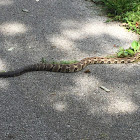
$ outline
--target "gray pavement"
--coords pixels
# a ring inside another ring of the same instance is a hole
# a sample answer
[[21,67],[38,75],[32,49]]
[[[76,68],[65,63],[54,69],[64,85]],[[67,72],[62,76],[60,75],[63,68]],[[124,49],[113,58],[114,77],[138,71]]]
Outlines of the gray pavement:
[[[90,65],[85,69],[90,69],[91,73],[87,74],[82,71],[70,74],[45,72],[33,72],[27,73],[18,77],[4,79],[0,79],[0,140],[83,140],[140,140],[140,64],[119,64],[117,65]],[[90,3],[83,0],[23,0],[0,0],[0,70],[10,70],[40,61],[43,56],[49,61],[56,60],[79,60],[85,57],[94,56],[104,56],[116,52],[118,48],[112,47],[116,44],[128,48],[133,40],[138,40],[138,35],[134,34],[119,26],[119,23],[105,23],[107,18],[102,14],[100,9]],[[112,91],[106,92],[99,87],[104,86]]]

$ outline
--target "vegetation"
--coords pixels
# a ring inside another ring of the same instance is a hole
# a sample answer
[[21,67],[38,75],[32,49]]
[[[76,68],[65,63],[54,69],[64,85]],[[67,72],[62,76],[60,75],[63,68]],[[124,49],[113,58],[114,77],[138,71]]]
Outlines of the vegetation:
[[[113,58],[117,57],[121,58],[126,57],[130,57],[134,56],[137,52],[140,52],[140,41],[134,41],[131,43],[131,47],[127,49],[125,49],[122,47],[120,47],[117,53],[117,54],[107,56],[107,58]],[[80,61],[74,60],[69,61],[65,61],[55,62],[57,61],[47,62],[46,59],[43,57],[42,56],[41,63],[45,63],[48,64],[46,63],[53,64],[73,64],[78,62]]]
[[103,4],[104,5],[103,7],[105,11],[106,9],[108,17],[112,18],[111,19],[107,21],[109,21],[114,20],[122,22],[125,22],[126,24],[126,28],[135,32],[138,34],[140,34],[140,0],[93,0],[94,2],[97,1]]
[[67,61],[62,61],[58,62],[54,61],[50,62],[47,62],[45,58],[42,57],[41,62],[41,63],[45,63],[48,64],[46,63],[53,64],[73,64],[78,62],[80,62],[75,60]]
[[131,47],[129,49],[125,49],[122,47],[120,47],[119,51],[117,53],[117,57],[121,57],[134,56],[134,54],[140,51],[140,42],[134,41],[131,43]]

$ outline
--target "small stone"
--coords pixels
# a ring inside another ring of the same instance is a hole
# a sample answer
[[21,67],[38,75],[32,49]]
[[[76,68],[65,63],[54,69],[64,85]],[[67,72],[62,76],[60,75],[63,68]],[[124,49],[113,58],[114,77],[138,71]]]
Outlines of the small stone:
[[22,9],[23,12],[28,12],[30,11],[26,9]]
[[67,125],[68,128],[70,128],[70,125]]
[[107,92],[110,92],[110,90],[103,86],[101,86],[99,87]]
[[8,51],[12,51],[15,47],[12,47],[8,49]]

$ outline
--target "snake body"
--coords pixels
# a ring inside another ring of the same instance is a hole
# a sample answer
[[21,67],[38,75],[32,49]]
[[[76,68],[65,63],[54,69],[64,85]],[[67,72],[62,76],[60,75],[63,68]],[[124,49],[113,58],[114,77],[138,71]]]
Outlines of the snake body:
[[73,64],[53,64],[39,63],[30,65],[14,70],[15,71],[0,72],[0,77],[5,78],[9,77],[13,77],[18,76],[24,73],[34,71],[46,71],[55,72],[68,73],[77,72],[81,70],[87,66],[87,65],[92,64],[114,64],[127,63],[131,63],[135,61],[135,60],[139,58],[140,54],[140,53],[136,53],[134,57],[122,58],[113,58],[97,57],[93,57],[85,58],[78,62]]

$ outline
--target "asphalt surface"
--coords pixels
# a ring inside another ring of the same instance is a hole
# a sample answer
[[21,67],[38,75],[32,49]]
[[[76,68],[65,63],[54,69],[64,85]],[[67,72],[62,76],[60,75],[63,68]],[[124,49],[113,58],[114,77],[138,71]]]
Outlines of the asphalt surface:
[[[119,64],[115,65],[90,65],[85,70],[89,69],[92,73],[84,73],[84,70],[77,73],[66,74],[62,73],[40,72],[33,72],[27,73],[18,77],[4,79],[0,79],[0,140],[76,140],[140,140],[140,64]],[[113,45],[123,46],[128,48],[133,40],[138,40],[138,35],[134,34],[119,26],[119,23],[105,23],[107,18],[102,14],[100,9],[88,2],[83,0],[23,0],[0,0],[0,70],[6,71],[18,68],[30,64],[39,62],[43,56],[48,61],[59,60],[79,60],[85,57],[96,56],[105,56],[114,53],[119,49]],[[101,85],[107,88],[111,91],[107,92],[100,88]]]

